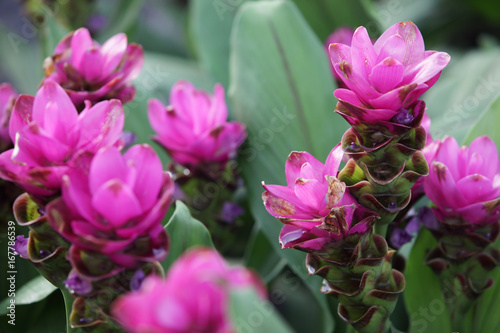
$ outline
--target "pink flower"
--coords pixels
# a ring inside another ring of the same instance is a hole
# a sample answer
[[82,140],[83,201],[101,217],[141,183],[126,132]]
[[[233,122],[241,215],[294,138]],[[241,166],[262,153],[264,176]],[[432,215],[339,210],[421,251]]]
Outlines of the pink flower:
[[447,218],[460,218],[471,224],[483,224],[492,223],[500,219],[499,199],[500,193],[500,175],[498,155],[497,149],[493,141],[485,135],[474,140],[469,147],[464,146],[460,148],[453,137],[446,137],[442,142],[436,154],[434,162],[429,166],[429,176],[425,178],[424,185],[425,193],[436,206],[435,211],[438,219],[442,221]]
[[[343,154],[342,148],[339,143],[330,153],[324,165],[307,152],[293,152],[289,155],[285,167],[287,186],[262,184],[266,191],[262,195],[265,206],[268,212],[285,224],[281,232],[280,241],[284,248],[292,247],[307,250],[319,250],[328,242],[341,240],[346,235],[365,233],[370,229],[370,219],[365,219],[360,223],[353,225],[353,220],[357,204],[356,200],[346,190],[346,184],[337,179],[338,170]],[[362,212],[361,207],[358,213]]]
[[58,84],[50,80],[46,80],[35,96],[21,95],[16,102],[12,114],[9,126],[9,136],[16,146],[0,155],[0,177],[18,184],[31,194],[38,196],[50,196],[59,192],[61,185],[62,177],[81,155],[85,153],[94,153],[102,147],[115,145],[120,136],[124,122],[124,114],[122,106],[118,100],[104,101],[99,103],[92,107],[88,106],[79,114],[68,96]]
[[[326,50],[328,51],[330,44],[335,43],[343,44],[349,46],[351,45],[352,38],[354,33],[354,29],[346,26],[342,26],[334,30],[333,33],[329,35],[325,43]],[[335,70],[333,64],[331,64],[332,70],[333,75],[338,84],[339,88],[347,88],[340,77]]]
[[[84,166],[71,170],[63,179],[62,197],[52,201],[47,205],[47,215],[52,226],[73,245],[70,250],[70,259],[74,267],[79,268],[80,251],[91,251],[103,254],[119,266],[130,268],[136,267],[140,262],[164,260],[168,246],[168,238],[161,222],[168,208],[173,192],[173,183],[168,173],[163,172],[162,163],[150,145],[135,145],[122,156],[117,148],[111,147],[101,149],[93,158],[88,168]],[[79,274],[86,275],[82,270]]]
[[419,30],[413,23],[408,21],[395,24],[386,30],[373,45],[364,27],[359,27],[354,33],[351,46],[337,43],[330,44],[330,52],[331,60],[336,72],[349,89],[336,89],[335,96],[347,108],[356,108],[367,114],[372,122],[387,121],[398,115],[402,109],[409,109],[417,99],[437,81],[442,70],[450,60],[450,56],[445,52],[425,51],[424,42]]
[[230,268],[224,260],[216,251],[209,249],[194,249],[185,254],[176,261],[170,270],[165,281],[155,276],[146,277],[140,290],[123,296],[113,303],[111,313],[128,332],[135,333],[147,332],[152,333],[172,332],[179,333],[205,332],[209,333],[226,333],[235,332],[229,313],[229,294],[231,290],[251,287],[256,288],[263,300],[266,294],[263,286],[256,276],[243,267]]
[[131,101],[135,94],[135,88],[129,83],[138,76],[143,64],[144,58],[142,47],[136,44],[127,44],[127,36],[122,33],[113,36],[101,46],[91,38],[89,31],[85,28],[81,28],[65,36],[57,46],[52,57],[46,59],[44,65],[45,72],[47,77],[59,83],[66,91],[77,108],[82,109],[84,100],[89,100],[93,103],[103,100],[114,98],[118,99],[123,103]]
[[6,83],[2,83],[0,86],[0,152],[4,151],[8,147],[12,145],[12,142],[9,135],[9,130],[8,126],[10,118],[11,113],[16,99],[18,95],[16,91],[12,88],[10,84]]
[[149,101],[148,112],[149,119],[152,127],[157,134],[154,139],[162,145],[176,162],[188,167],[194,166],[204,163],[215,163],[223,165],[229,160],[235,157],[238,148],[246,138],[246,130],[244,125],[238,122],[227,122],[227,110],[224,97],[224,91],[221,85],[216,85],[214,91],[214,97],[201,90],[196,90],[192,83],[181,81],[173,86],[170,96],[171,105],[166,108],[160,101],[153,99]]

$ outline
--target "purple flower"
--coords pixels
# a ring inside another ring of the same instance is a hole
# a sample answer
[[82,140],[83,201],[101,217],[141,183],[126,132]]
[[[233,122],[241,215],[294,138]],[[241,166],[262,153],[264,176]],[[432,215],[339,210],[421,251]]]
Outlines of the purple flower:
[[136,270],[130,281],[130,289],[131,291],[135,291],[139,290],[146,276],[142,270],[143,269],[140,269]]
[[454,138],[448,136],[443,140],[435,156],[434,162],[429,166],[429,176],[425,178],[424,185],[425,193],[436,206],[435,211],[438,219],[442,221],[447,218],[458,218],[472,224],[487,224],[495,222],[500,218],[499,200],[500,192],[500,176],[498,152],[494,142],[486,136],[481,136],[473,141],[469,147],[464,146],[460,148]]
[[16,99],[18,95],[16,91],[12,88],[10,84],[6,83],[2,83],[0,86],[0,152],[4,151],[8,147],[12,145],[11,139],[9,135],[9,122],[11,113]]
[[220,215],[221,216],[221,220],[227,223],[232,223],[234,220],[245,212],[243,208],[237,204],[232,202],[227,201],[223,204]]
[[93,154],[103,147],[115,145],[120,136],[124,122],[124,112],[119,100],[103,101],[93,106],[89,105],[79,114],[68,96],[58,84],[50,80],[46,80],[35,96],[21,95],[16,102],[12,114],[9,126],[9,136],[15,144],[14,148],[0,154],[0,177],[9,181],[16,182],[28,192],[36,196],[50,196],[59,192],[63,176],[71,166],[75,165],[81,155],[88,153]]
[[79,295],[86,295],[92,292],[93,288],[91,282],[86,280],[78,275],[76,271],[71,271],[69,275],[68,276],[67,280],[66,280],[62,282],[66,285],[65,286],[70,292],[75,293]]
[[346,85],[348,89],[337,89],[334,96],[348,109],[357,109],[359,113],[366,113],[365,120],[370,122],[387,121],[399,114],[402,108],[410,109],[414,102],[437,81],[442,70],[450,60],[450,56],[445,52],[425,51],[424,42],[419,30],[413,23],[408,21],[395,24],[386,30],[373,45],[365,28],[360,26],[355,32],[350,46],[338,43],[330,44],[331,61],[336,72]]
[[231,268],[216,251],[209,249],[194,249],[185,254],[176,261],[169,271],[167,277],[163,280],[156,276],[150,276],[146,278],[139,291],[127,294],[118,299],[112,304],[111,313],[116,319],[127,331],[132,333],[147,332],[172,332],[181,333],[204,332],[230,333],[235,331],[229,315],[229,294],[231,290],[251,287],[255,288],[263,299],[267,296],[261,281],[252,273],[243,267]]
[[[284,248],[292,247],[304,250],[319,250],[330,241],[337,241],[348,235],[366,233],[371,229],[371,219],[365,219],[357,224],[353,224],[354,212],[359,207],[353,196],[346,191],[346,184],[337,179],[338,170],[343,154],[342,148],[339,143],[330,153],[324,165],[307,152],[292,152],[287,159],[285,167],[287,186],[262,184],[266,191],[262,195],[265,206],[268,212],[285,224],[281,232],[280,241]],[[363,212],[360,206],[358,213]]]
[[24,235],[18,235],[14,243],[13,250],[24,259],[29,259],[28,246],[29,241],[29,237],[27,238],[26,239]]
[[100,150],[91,161],[89,168],[76,168],[63,177],[62,199],[57,199],[47,204],[47,216],[54,229],[59,231],[72,245],[70,251],[70,260],[74,267],[78,265],[81,251],[89,251],[103,254],[118,266],[132,268],[148,261],[160,261],[165,258],[168,247],[168,238],[161,222],[168,208],[173,192],[173,183],[170,176],[163,170],[161,161],[150,146],[145,144],[133,146],[122,156],[118,149],[111,147]]
[[155,99],[149,101],[148,110],[149,120],[153,129],[158,134],[153,138],[166,149],[174,161],[187,167],[208,163],[217,163],[223,166],[229,160],[234,158],[238,148],[246,138],[246,130],[244,124],[237,122],[227,122],[227,110],[224,97],[223,87],[219,84],[215,86],[214,97],[201,90],[196,90],[192,83],[181,81],[174,85],[170,94],[170,104],[167,108],[159,101]]
[[84,100],[88,100],[92,103],[113,98],[119,99],[123,103],[131,101],[135,94],[135,89],[130,82],[138,76],[143,64],[144,58],[142,47],[136,44],[127,44],[127,36],[122,33],[113,36],[101,46],[91,38],[89,31],[85,28],[81,28],[65,36],[57,46],[52,57],[47,58],[44,63],[44,69],[47,77],[59,83],[66,91],[77,108],[82,109]]

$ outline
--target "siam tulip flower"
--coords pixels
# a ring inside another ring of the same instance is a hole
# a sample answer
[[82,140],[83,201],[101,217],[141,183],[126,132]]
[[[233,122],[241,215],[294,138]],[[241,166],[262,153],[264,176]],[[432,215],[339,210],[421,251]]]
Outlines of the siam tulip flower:
[[124,113],[120,101],[114,100],[100,102],[92,107],[88,104],[81,114],[79,114],[67,94],[58,84],[51,80],[46,80],[35,96],[21,95],[16,102],[12,114],[9,127],[9,136],[16,146],[0,155],[0,177],[18,184],[29,193],[38,197],[47,197],[57,194],[60,190],[63,175],[78,161],[79,157],[87,153],[94,154],[102,147],[115,145],[119,139],[124,123]]
[[386,30],[373,45],[365,28],[360,26],[355,32],[350,46],[338,43],[330,44],[330,51],[331,61],[337,74],[341,77],[348,89],[336,89],[335,95],[339,101],[354,114],[364,115],[364,121],[375,122],[388,121],[395,117],[399,116],[399,121],[410,122],[412,117],[411,110],[417,99],[437,81],[442,70],[450,60],[450,56],[445,52],[426,51],[421,33],[413,23],[409,21],[395,24]]
[[425,178],[424,185],[425,193],[436,206],[435,212],[440,221],[448,218],[455,219],[462,219],[471,224],[481,225],[493,223],[500,219],[499,199],[500,193],[500,174],[498,152],[494,142],[485,135],[474,140],[469,147],[464,146],[460,148],[453,137],[446,137],[442,142],[436,154],[434,162],[429,166],[429,176]]
[[179,258],[170,269],[165,280],[155,276],[146,277],[140,290],[125,295],[113,303],[111,313],[120,324],[127,332],[136,333],[148,332],[152,333],[169,332],[183,333],[200,332],[223,333],[235,332],[235,328],[231,321],[229,311],[229,297],[232,290],[247,288],[255,288],[264,300],[266,294],[262,284],[255,275],[243,267],[230,268],[221,256],[215,250],[198,248],[190,251]]
[[[144,144],[133,146],[122,156],[117,148],[111,147],[101,149],[93,158],[88,169],[84,167],[76,168],[63,177],[62,197],[52,201],[47,206],[47,215],[52,226],[57,231],[72,244],[69,252],[70,260],[80,275],[87,276],[92,275],[85,271],[83,253],[93,252],[103,255],[117,265],[117,270],[136,267],[142,263],[150,261],[160,261],[165,258],[168,247],[168,238],[161,222],[168,208],[173,192],[173,183],[168,173],[164,172],[161,161],[150,146]],[[110,276],[117,272],[113,271]]]
[[237,122],[227,122],[227,110],[224,98],[224,91],[221,85],[216,85],[214,91],[214,97],[201,90],[196,90],[192,83],[181,81],[174,85],[170,94],[170,106],[166,107],[159,101],[155,99],[149,101],[148,110],[149,119],[152,127],[157,134],[154,139],[164,147],[175,162],[188,167],[193,167],[203,164],[219,164],[223,167],[228,161],[236,156],[236,151],[246,138],[246,130],[244,124]]
[[113,36],[101,46],[91,38],[89,31],[85,28],[81,28],[65,36],[55,48],[54,55],[46,59],[44,63],[44,68],[47,78],[59,83],[66,91],[77,108],[81,109],[85,100],[89,100],[93,104],[100,101],[115,98],[124,103],[131,101],[135,94],[135,88],[130,82],[138,76],[143,64],[144,58],[142,47],[136,44],[127,44],[127,36],[122,33]]
[[[351,45],[352,38],[354,33],[354,29],[346,26],[342,26],[334,30],[328,37],[325,43],[326,50],[328,52],[330,44],[335,43],[343,44],[349,46]],[[333,64],[331,64],[332,72],[335,79],[339,88],[348,88],[343,82],[340,76],[336,72]]]
[[264,204],[268,212],[285,224],[281,232],[280,241],[284,248],[292,247],[307,250],[320,250],[327,242],[338,241],[347,235],[367,233],[371,228],[371,219],[367,218],[357,224],[353,225],[353,219],[358,206],[356,201],[346,190],[346,185],[337,179],[338,170],[343,154],[342,148],[339,143],[330,153],[324,165],[307,152],[293,152],[289,155],[285,167],[287,186],[262,184],[265,189],[263,196]]
[[11,113],[16,99],[18,95],[16,91],[12,88],[10,84],[6,83],[2,83],[0,86],[0,152],[2,152],[8,147],[12,145],[12,142],[9,135],[9,122]]

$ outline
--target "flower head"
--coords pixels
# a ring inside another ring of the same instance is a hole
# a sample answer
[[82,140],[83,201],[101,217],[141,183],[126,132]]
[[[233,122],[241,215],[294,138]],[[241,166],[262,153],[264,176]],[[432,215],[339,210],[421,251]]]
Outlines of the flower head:
[[498,153],[494,142],[485,135],[474,140],[469,147],[464,146],[460,148],[454,137],[446,137],[442,142],[429,169],[429,174],[424,181],[425,193],[436,206],[435,211],[439,220],[450,218],[458,218],[472,224],[487,224],[500,220],[499,198],[500,194],[500,174]]
[[197,89],[189,82],[182,81],[175,84],[170,95],[170,104],[167,108],[159,101],[155,99],[149,101],[148,112],[150,123],[157,135],[153,138],[162,145],[176,162],[188,167],[196,166],[205,163],[215,163],[223,165],[229,160],[235,157],[238,148],[246,138],[246,130],[244,124],[237,122],[227,122],[227,110],[224,98],[224,91],[222,85],[216,85],[213,96],[203,91]]
[[168,208],[173,192],[173,183],[168,173],[163,172],[161,161],[151,147],[144,144],[133,146],[122,156],[118,149],[111,147],[100,150],[91,161],[89,168],[74,169],[65,176],[62,191],[62,199],[57,199],[49,203],[46,210],[49,220],[55,230],[73,244],[70,250],[70,260],[75,268],[81,259],[81,251],[95,252],[104,255],[119,267],[133,268],[144,262],[164,260],[168,246],[168,238],[161,222]]
[[136,44],[127,44],[127,36],[122,33],[115,35],[105,42],[102,46],[92,39],[89,32],[86,28],[81,28],[65,36],[55,48],[54,55],[46,59],[44,63],[44,69],[47,77],[60,84],[66,91],[79,110],[86,99],[94,103],[103,100],[113,98],[119,99],[123,103],[131,101],[135,94],[135,88],[129,83],[138,76],[143,64],[144,58],[142,47]]
[[340,240],[346,235],[366,233],[370,228],[370,219],[366,219],[354,225],[353,221],[356,209],[358,205],[353,196],[346,191],[346,184],[337,179],[338,170],[343,154],[342,148],[339,143],[330,153],[324,165],[307,152],[292,152],[288,157],[285,168],[287,182],[287,186],[262,184],[266,191],[262,195],[267,211],[282,222],[286,224],[281,231],[280,240],[283,247],[292,247],[307,250],[319,250],[328,242]]
[[103,101],[93,106],[89,105],[79,114],[67,94],[58,84],[51,80],[46,80],[35,96],[21,95],[16,102],[14,107],[9,125],[9,136],[15,144],[14,148],[0,154],[0,177],[18,184],[31,194],[38,196],[50,196],[59,192],[63,175],[77,162],[79,157],[87,152],[93,154],[103,147],[115,145],[120,137],[124,122],[124,112],[119,100]]
[[336,89],[335,96],[347,108],[356,108],[362,113],[368,113],[367,117],[371,122],[387,121],[400,114],[403,109],[409,110],[416,100],[436,82],[443,68],[448,64],[450,57],[447,53],[425,50],[423,38],[415,24],[411,22],[400,22],[387,29],[373,45],[365,28],[360,26],[355,32],[350,46],[338,43],[330,44],[330,51],[331,61],[336,72],[346,85],[348,89]]
[[[325,43],[326,50],[328,51],[330,44],[335,43],[343,44],[349,46],[351,45],[352,39],[354,33],[354,29],[346,26],[342,26],[334,30],[328,37]],[[347,88],[340,77],[335,70],[333,63],[332,66],[332,71],[333,75],[336,80],[339,87],[343,88]]]
[[18,95],[16,91],[12,88],[10,84],[6,83],[2,83],[0,86],[0,152],[4,151],[8,147],[12,145],[12,142],[9,135],[9,122],[11,113],[16,99]]
[[265,298],[265,292],[262,284],[256,276],[243,267],[231,268],[216,251],[209,249],[194,249],[185,254],[176,261],[169,271],[165,281],[155,276],[146,277],[140,290],[123,296],[113,303],[111,313],[128,332],[175,332],[180,333],[203,332],[225,333],[234,332],[234,328],[229,315],[229,294],[232,290],[251,287],[256,288],[261,297]]

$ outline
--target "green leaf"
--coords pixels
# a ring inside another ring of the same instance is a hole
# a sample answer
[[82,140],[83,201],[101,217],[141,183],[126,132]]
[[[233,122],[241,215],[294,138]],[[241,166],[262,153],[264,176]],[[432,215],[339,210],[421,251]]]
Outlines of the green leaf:
[[176,201],[174,213],[165,227],[169,235],[170,241],[170,249],[166,260],[161,263],[166,272],[174,261],[184,253],[189,248],[197,246],[214,247],[211,238],[210,234],[206,227],[199,221],[192,217],[187,206],[180,201]]
[[[42,276],[38,276],[33,279],[29,282],[22,286],[20,289],[15,291],[15,305],[23,305],[35,303],[40,301],[44,299],[54,292],[57,288],[49,282]],[[4,298],[0,304],[0,315],[5,315],[7,312],[7,306],[9,306],[11,298]]]
[[231,290],[230,303],[230,310],[236,332],[247,333],[256,332],[266,332],[281,333],[294,332],[279,315],[277,311],[269,300],[264,300],[258,297],[258,296],[254,289],[246,288],[248,289]]
[[286,265],[286,260],[275,251],[269,241],[269,240],[258,226],[255,226],[248,246],[245,253],[245,266],[253,269],[258,272],[263,281],[267,284],[279,274]]
[[304,16],[310,25],[322,42],[326,41],[327,37],[337,28],[341,26],[347,26],[355,28],[362,25],[366,27],[373,36],[379,31],[378,25],[366,10],[362,0],[353,0],[349,1],[341,0],[319,0],[315,1],[307,0],[293,0]]
[[500,87],[500,48],[486,51],[476,51],[470,52],[461,59],[457,59],[453,56],[448,68],[445,68],[439,80],[423,97],[428,108],[427,112],[432,120],[431,133],[435,139],[440,139],[445,135],[454,136],[458,142],[462,142],[471,128],[493,100],[497,98]]
[[431,269],[424,262],[427,252],[431,249],[437,246],[437,242],[429,230],[421,228],[418,236],[409,258],[406,273],[406,284],[404,296],[410,319],[410,333],[417,332],[451,332],[451,325],[447,308],[442,293],[443,291],[439,279]]
[[138,13],[144,4],[144,2],[140,0],[122,0],[117,3],[113,2],[99,2],[98,4],[104,8],[100,10],[106,13],[113,13],[107,26],[98,40],[105,40],[119,33],[130,33],[131,29],[137,24]]
[[229,94],[235,113],[235,117],[246,124],[248,132],[247,144],[240,150],[240,167],[248,189],[249,203],[252,213],[260,227],[270,241],[275,251],[285,258],[290,266],[307,284],[323,309],[322,318],[324,331],[332,332],[333,322],[324,297],[319,291],[321,279],[317,277],[309,277],[304,266],[305,254],[294,250],[281,250],[278,240],[282,224],[267,213],[261,198],[263,190],[260,184],[262,180],[269,184],[285,184],[284,164],[289,153],[294,150],[306,150],[320,160],[324,161],[329,152],[340,140],[342,135],[348,126],[344,120],[333,112],[336,101],[333,96],[334,84],[326,55],[320,42],[292,2],[283,1],[246,3],[241,9],[235,21],[231,39],[231,84]]
[[227,88],[229,84],[229,56],[230,52],[229,41],[234,18],[240,6],[244,3],[251,0],[230,1],[220,0],[209,1],[203,0],[194,0],[190,2],[189,23],[189,33],[191,41],[200,61],[201,65],[212,75],[215,80]]
[[48,57],[53,55],[56,47],[60,40],[66,36],[70,32],[71,31],[56,20],[53,16],[48,19],[46,23],[41,29],[42,34],[41,35],[41,40],[43,48],[44,57]]
[[496,96],[498,97],[488,106],[484,112],[482,112],[482,116],[476,121],[468,133],[464,141],[464,144],[468,145],[476,138],[480,136],[485,135],[489,136],[496,144],[498,149],[500,149],[500,131],[498,130],[498,126],[500,123],[500,96]]

